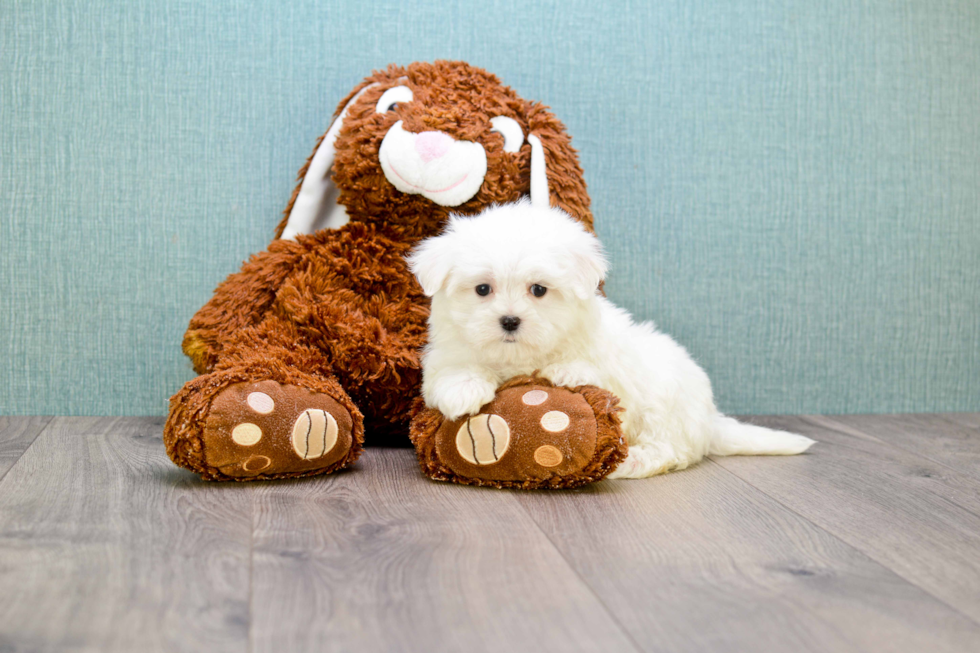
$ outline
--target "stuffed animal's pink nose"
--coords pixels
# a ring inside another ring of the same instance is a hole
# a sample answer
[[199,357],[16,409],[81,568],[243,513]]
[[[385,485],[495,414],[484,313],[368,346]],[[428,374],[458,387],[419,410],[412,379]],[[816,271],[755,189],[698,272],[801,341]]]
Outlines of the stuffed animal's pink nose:
[[451,137],[442,132],[436,131],[427,131],[417,135],[415,142],[415,149],[421,157],[424,162],[427,163],[444,155],[450,148],[454,141]]

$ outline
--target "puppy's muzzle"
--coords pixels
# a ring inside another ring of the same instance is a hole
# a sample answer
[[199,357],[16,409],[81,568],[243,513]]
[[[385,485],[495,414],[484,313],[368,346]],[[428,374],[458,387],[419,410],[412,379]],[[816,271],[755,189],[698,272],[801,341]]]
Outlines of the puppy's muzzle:
[[514,316],[502,316],[500,320],[501,327],[508,332],[512,332],[516,331],[519,327],[521,322],[521,318]]

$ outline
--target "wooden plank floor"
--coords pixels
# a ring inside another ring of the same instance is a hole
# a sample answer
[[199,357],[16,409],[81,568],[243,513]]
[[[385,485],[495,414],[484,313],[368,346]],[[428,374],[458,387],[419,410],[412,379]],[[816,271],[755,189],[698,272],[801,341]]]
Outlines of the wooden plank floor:
[[257,484],[207,483],[171,464],[163,451],[161,418],[0,418],[0,651],[646,651],[980,651],[980,414],[754,418],[750,421],[807,434],[820,442],[807,455],[788,458],[716,458],[676,474],[639,481],[609,481],[573,491],[520,493],[433,483],[420,476],[411,449],[369,449],[353,470],[322,478]]

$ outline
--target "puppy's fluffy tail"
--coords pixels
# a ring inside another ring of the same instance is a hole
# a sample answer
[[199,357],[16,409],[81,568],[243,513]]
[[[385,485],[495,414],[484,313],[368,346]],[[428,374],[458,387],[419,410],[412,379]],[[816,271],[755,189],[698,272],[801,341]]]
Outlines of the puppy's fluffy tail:
[[716,419],[715,433],[710,446],[710,454],[723,456],[736,455],[790,455],[802,453],[816,442],[802,435],[741,423],[732,418],[720,415]]

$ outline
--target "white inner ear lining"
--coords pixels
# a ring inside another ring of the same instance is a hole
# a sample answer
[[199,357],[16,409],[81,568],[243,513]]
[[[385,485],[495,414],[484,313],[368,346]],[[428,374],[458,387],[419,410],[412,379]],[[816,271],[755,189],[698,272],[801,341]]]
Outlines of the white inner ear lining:
[[335,155],[335,141],[342,127],[343,121],[349,109],[365,92],[380,84],[374,83],[362,89],[346,104],[323,138],[312,159],[288,218],[281,239],[294,240],[297,235],[312,233],[320,229],[341,227],[349,221],[349,217],[344,206],[337,203],[339,192],[330,177]]
[[544,149],[539,137],[531,133],[527,138],[531,148],[530,197],[532,206],[539,208],[550,208],[550,201]]

